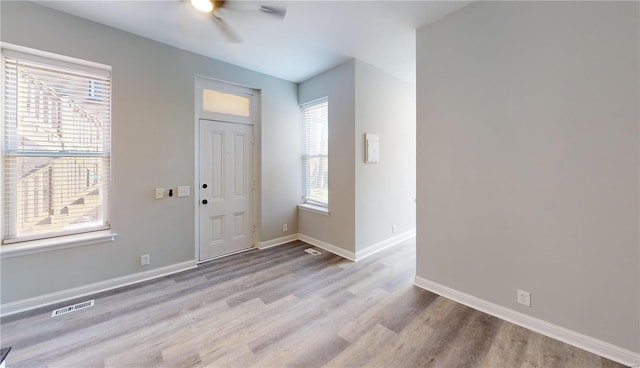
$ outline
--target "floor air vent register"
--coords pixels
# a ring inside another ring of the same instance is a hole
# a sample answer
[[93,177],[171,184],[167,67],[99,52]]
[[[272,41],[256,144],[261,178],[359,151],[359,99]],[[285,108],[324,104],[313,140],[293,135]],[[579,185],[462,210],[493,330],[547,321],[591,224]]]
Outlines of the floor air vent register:
[[321,254],[322,253],[314,249],[310,248],[307,249],[305,249],[305,253],[306,252],[312,255],[316,256]]
[[77,304],[61,308],[52,311],[51,317],[56,317],[61,315],[70,313],[74,312],[94,306],[94,304],[95,300],[90,300],[88,301],[82,302]]

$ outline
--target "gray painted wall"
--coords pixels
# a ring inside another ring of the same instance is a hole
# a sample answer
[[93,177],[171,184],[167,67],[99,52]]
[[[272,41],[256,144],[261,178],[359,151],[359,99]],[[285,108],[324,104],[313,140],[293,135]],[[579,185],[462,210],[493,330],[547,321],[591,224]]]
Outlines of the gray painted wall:
[[[194,78],[196,74],[224,80],[262,90],[261,163],[261,210],[260,239],[264,241],[283,236],[282,224],[287,223],[291,234],[298,233],[296,209],[301,194],[300,141],[300,114],[298,106],[296,84],[183,51],[140,37],[26,2],[1,2],[1,41],[110,65],[113,69],[112,196],[112,230],[119,235],[115,242],[62,250],[2,260],[1,304],[76,287],[194,259],[195,246],[194,223],[194,197],[154,200],[153,188],[161,186],[167,188],[188,184],[194,190]],[[139,267],[140,254],[151,254],[151,266]]]
[[298,91],[298,103],[302,104],[328,96],[329,110],[328,114],[329,152],[329,204],[330,216],[299,210],[299,229],[300,233],[333,245],[351,252],[355,252],[355,165],[354,161],[355,153],[354,141],[355,131],[355,61],[352,60],[300,84]]
[[[300,84],[298,101],[302,104],[327,96],[329,101],[329,202],[330,216],[299,210],[299,225],[300,233],[314,238],[354,253],[359,252],[370,246],[415,228],[415,87],[389,75],[383,71],[359,60],[352,60]],[[364,164],[364,133],[379,133],[381,145],[381,158],[378,164]],[[391,225],[396,225],[396,234],[391,233]]]
[[[418,143],[417,275],[446,286],[636,352],[640,351],[639,146],[638,138],[639,104],[639,2],[478,2],[464,8],[437,23],[417,31],[417,137]],[[532,292],[531,309],[515,304],[517,288]]]
[[[396,235],[415,229],[415,206],[416,185],[415,168],[416,154],[415,147],[416,123],[415,86],[400,80],[371,65],[357,60],[355,73],[356,93],[356,123],[355,146],[356,188],[355,192],[356,218],[356,251],[359,252],[368,247]],[[378,133],[380,140],[380,162],[365,164],[364,133]],[[392,233],[391,226],[396,224],[396,232]]]

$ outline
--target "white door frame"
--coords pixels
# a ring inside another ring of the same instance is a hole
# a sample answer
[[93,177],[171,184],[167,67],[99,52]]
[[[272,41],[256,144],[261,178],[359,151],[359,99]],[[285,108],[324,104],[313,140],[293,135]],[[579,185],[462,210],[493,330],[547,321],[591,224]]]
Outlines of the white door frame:
[[[199,196],[200,176],[199,170],[200,166],[199,156],[200,152],[200,119],[213,120],[230,123],[236,123],[253,125],[253,135],[254,139],[253,150],[253,175],[254,185],[252,206],[254,229],[252,242],[253,248],[259,247],[261,216],[261,158],[261,119],[260,112],[261,100],[260,90],[223,81],[203,76],[195,75],[194,106],[195,111],[194,116],[194,184],[194,220],[195,258],[197,263],[205,262],[211,260],[202,261],[200,255],[200,200]],[[203,89],[207,89],[249,96],[251,100],[251,106],[250,119],[238,116],[207,112],[203,110]]]

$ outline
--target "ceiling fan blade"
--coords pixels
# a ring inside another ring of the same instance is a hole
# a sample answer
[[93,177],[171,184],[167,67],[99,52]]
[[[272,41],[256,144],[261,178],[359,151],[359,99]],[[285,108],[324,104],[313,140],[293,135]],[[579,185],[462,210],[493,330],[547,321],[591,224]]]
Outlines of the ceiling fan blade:
[[218,10],[219,9],[224,7],[226,2],[225,0],[215,0],[211,3],[213,3],[213,10],[214,12]]
[[231,29],[223,19],[214,14],[213,14],[211,18],[213,21],[218,27],[221,30],[228,42],[233,43],[239,43],[243,41],[231,30]]
[[259,11],[263,12],[263,13],[277,17],[281,19],[285,17],[286,13],[286,8],[273,6],[260,5]]

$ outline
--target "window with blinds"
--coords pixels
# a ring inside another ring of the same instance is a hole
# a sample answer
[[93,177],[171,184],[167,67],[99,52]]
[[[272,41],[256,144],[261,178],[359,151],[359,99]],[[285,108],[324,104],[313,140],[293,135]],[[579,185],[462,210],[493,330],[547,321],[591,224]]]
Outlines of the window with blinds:
[[302,106],[303,120],[303,154],[302,159],[303,163],[304,183],[304,202],[322,206],[328,206],[328,101],[326,98]]
[[2,151],[2,244],[109,229],[108,215],[110,166],[111,78],[111,70],[64,60],[2,49],[4,77]]

